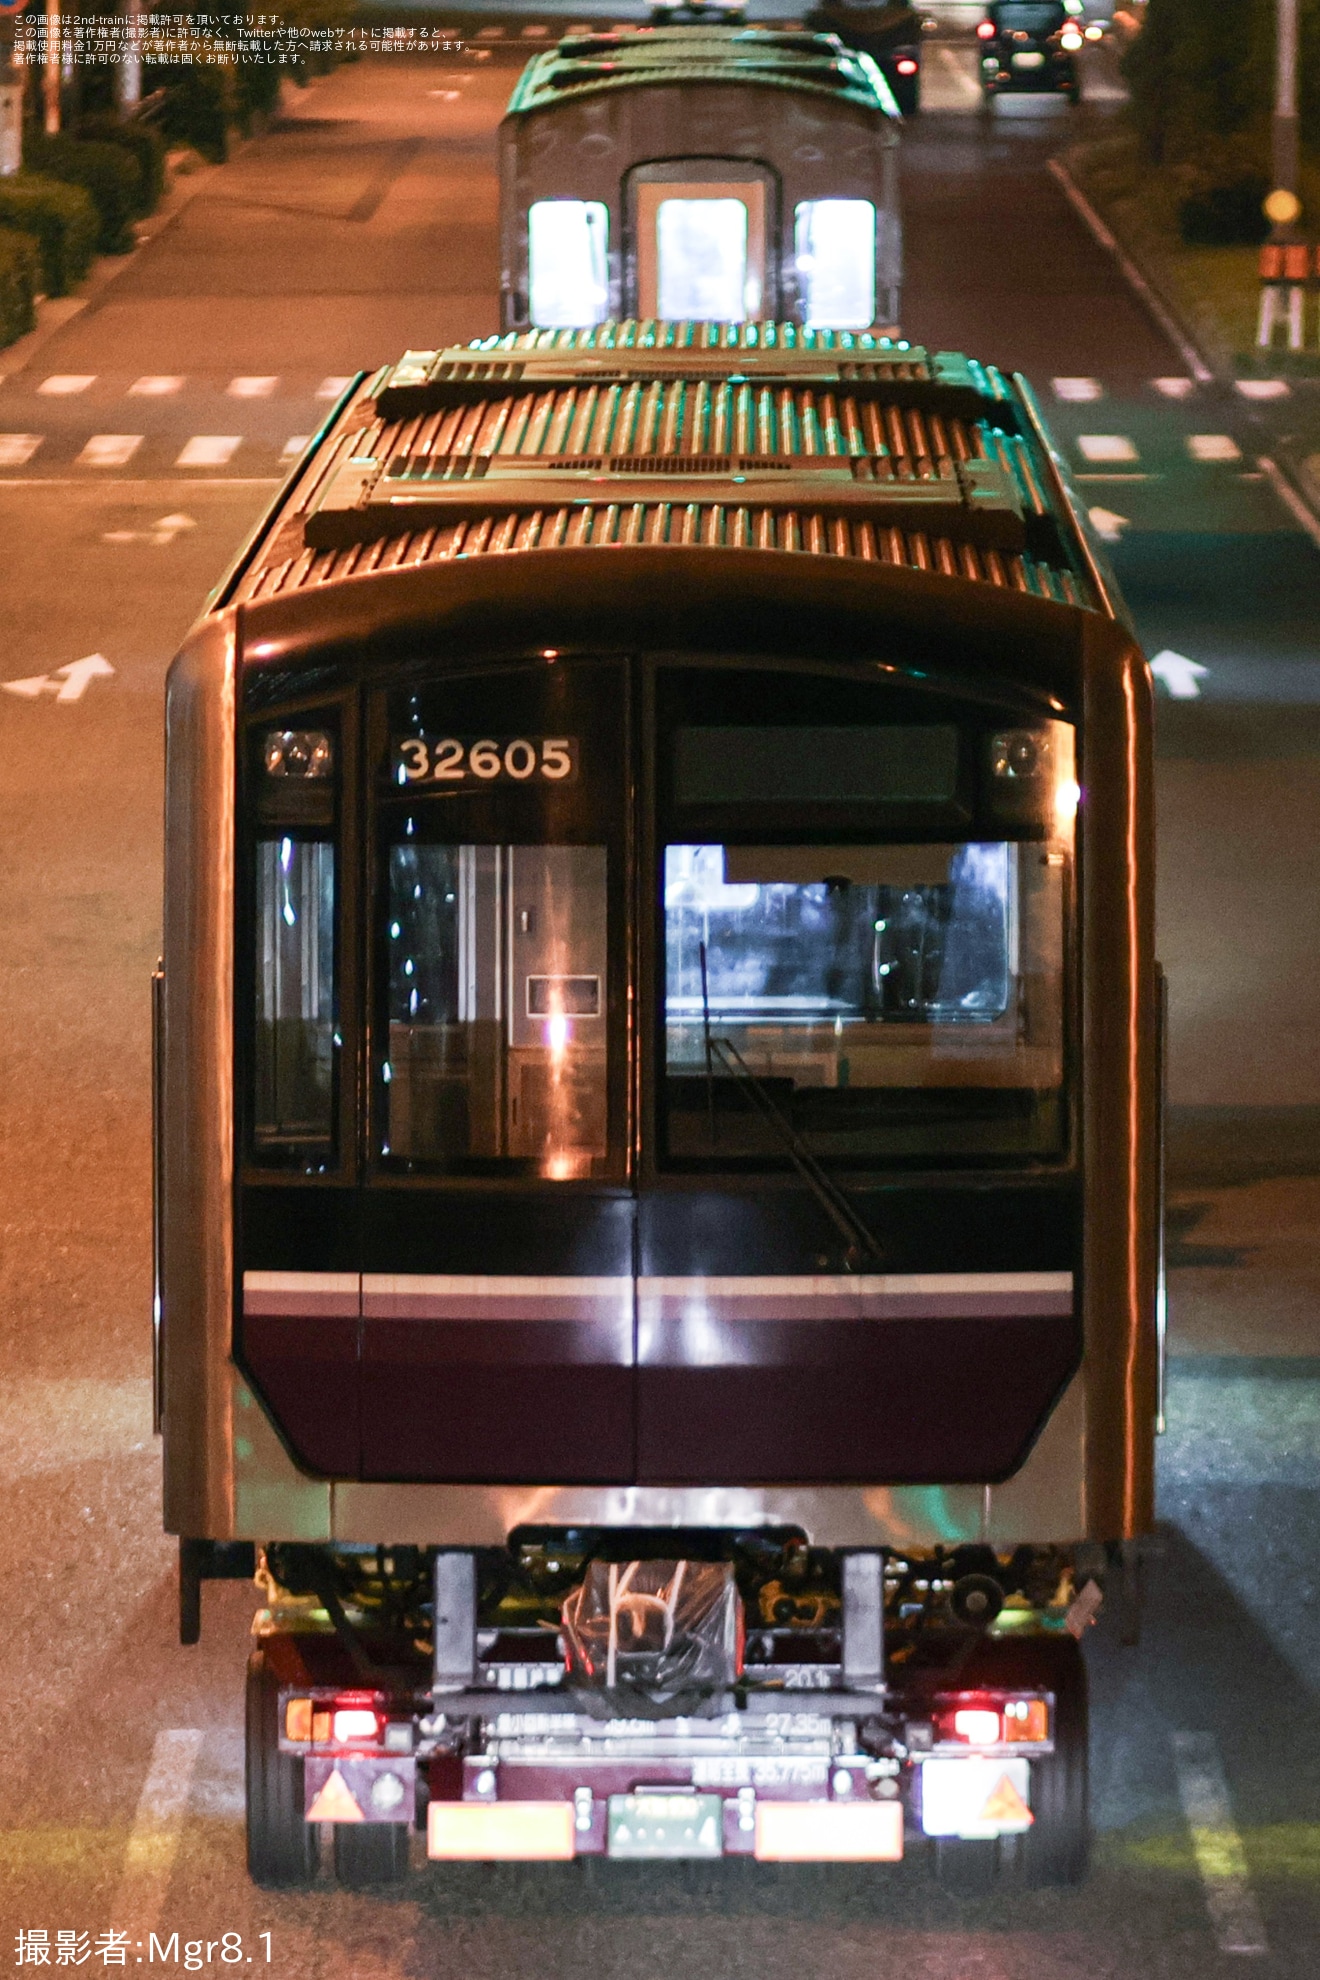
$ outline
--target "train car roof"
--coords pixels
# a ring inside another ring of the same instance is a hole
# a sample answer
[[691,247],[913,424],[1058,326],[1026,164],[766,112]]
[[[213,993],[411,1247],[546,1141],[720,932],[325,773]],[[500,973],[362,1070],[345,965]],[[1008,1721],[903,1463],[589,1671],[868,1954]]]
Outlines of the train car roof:
[[212,609],[321,594],[382,576],[526,553],[652,546],[769,551],[787,557],[893,567],[1119,616],[1120,605],[1024,380],[967,358],[861,332],[807,331],[792,325],[619,322],[582,330],[511,333],[440,351],[413,351],[347,390],[212,600]]
[[529,62],[515,87],[506,115],[515,116],[550,108],[562,102],[627,88],[704,84],[756,86],[826,95],[898,119],[899,111],[886,80],[871,57],[846,47],[835,35],[750,28],[680,26],[570,35]]

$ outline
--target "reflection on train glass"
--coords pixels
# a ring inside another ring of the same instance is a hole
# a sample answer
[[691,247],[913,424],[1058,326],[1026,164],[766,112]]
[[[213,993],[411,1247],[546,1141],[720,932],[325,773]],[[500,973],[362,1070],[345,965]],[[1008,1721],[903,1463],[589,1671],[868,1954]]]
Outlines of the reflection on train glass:
[[256,867],[256,1055],[254,1142],[264,1154],[331,1142],[333,1121],[335,856],[333,844],[283,836],[258,841]]
[[440,1166],[461,1166],[467,1158],[507,1161],[554,1179],[589,1174],[606,1153],[606,1076],[605,979],[606,853],[604,847],[419,844],[407,836],[388,850],[389,1052],[383,1071],[388,1093],[383,1155]]

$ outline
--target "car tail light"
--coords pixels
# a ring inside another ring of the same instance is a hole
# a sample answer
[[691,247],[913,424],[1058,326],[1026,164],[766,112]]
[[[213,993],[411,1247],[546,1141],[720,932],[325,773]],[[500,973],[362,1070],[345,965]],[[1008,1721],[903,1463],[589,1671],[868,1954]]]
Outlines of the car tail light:
[[333,1734],[336,1744],[360,1740],[376,1741],[379,1731],[379,1716],[375,1710],[361,1707],[335,1709],[333,1716]]
[[1095,42],[1102,39],[1104,31],[1099,25],[1091,23],[1084,30],[1084,38],[1088,41]]
[[912,76],[918,72],[918,62],[911,58],[902,58],[896,64],[897,73],[904,76]]
[[1060,37],[1061,46],[1066,50],[1073,51],[1080,49],[1083,44],[1083,36],[1074,29],[1063,31]]
[[994,38],[996,30],[992,21],[984,20],[978,24],[976,31],[978,37],[984,40],[988,40]]
[[982,1707],[964,1707],[956,1710],[953,1715],[953,1726],[955,1737],[977,1746],[999,1744],[1001,1739],[1001,1720],[999,1711]]

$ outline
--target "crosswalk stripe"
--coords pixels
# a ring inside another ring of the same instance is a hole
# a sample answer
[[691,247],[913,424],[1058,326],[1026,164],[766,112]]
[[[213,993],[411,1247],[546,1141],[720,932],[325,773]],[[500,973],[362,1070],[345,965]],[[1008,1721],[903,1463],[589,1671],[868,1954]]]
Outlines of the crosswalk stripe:
[[147,375],[138,378],[129,388],[129,395],[154,397],[165,396],[179,392],[185,383],[184,377],[175,375]]
[[210,436],[190,437],[174,463],[182,467],[207,467],[227,465],[242,443],[242,436]]
[[130,1933],[134,1941],[142,1942],[160,1919],[191,1796],[204,1736],[199,1729],[159,1731],[154,1742],[151,1763],[138,1803],[118,1887],[111,1908],[111,1930]]
[[129,462],[142,444],[144,436],[137,434],[100,434],[89,437],[77,458],[77,464],[94,467],[121,467]]
[[55,396],[70,396],[84,391],[94,383],[96,375],[53,374],[45,378],[37,388],[38,393]]
[[1128,436],[1116,434],[1085,434],[1078,436],[1076,444],[1084,459],[1091,462],[1134,462],[1139,459],[1138,448]]
[[1241,459],[1241,450],[1231,436],[1224,434],[1192,434],[1185,437],[1187,449],[1193,459],[1201,463],[1237,461]]
[[0,468],[20,467],[26,465],[43,443],[44,436],[21,433],[0,434]]
[[227,389],[228,395],[240,398],[262,398],[272,396],[279,382],[278,376],[239,376],[231,379]]
[[1052,381],[1052,387],[1055,395],[1059,400],[1067,402],[1090,402],[1100,400],[1104,395],[1104,389],[1099,380],[1091,377],[1055,377]]
[[1178,1790],[1219,1951],[1224,1953],[1261,1955],[1269,1952],[1264,1926],[1250,1882],[1241,1838],[1234,1822],[1232,1806],[1216,1741],[1209,1733],[1177,1731],[1171,1734]]

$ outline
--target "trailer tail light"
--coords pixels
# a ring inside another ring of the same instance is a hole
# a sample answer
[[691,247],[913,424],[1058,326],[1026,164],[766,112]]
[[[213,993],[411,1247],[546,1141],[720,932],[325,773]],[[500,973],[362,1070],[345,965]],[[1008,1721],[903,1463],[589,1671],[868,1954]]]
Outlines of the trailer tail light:
[[379,1737],[380,1719],[376,1710],[360,1707],[336,1709],[333,1714],[333,1737],[336,1744],[367,1740],[374,1743]]
[[560,1861],[574,1858],[574,1804],[567,1801],[544,1802],[520,1801],[485,1803],[431,1801],[428,1808],[427,1839],[428,1855],[431,1859],[461,1861]]
[[976,31],[978,37],[983,40],[993,39],[996,31],[993,22],[984,20],[978,24]]
[[289,1741],[299,1743],[310,1743],[314,1736],[313,1729],[314,1710],[311,1698],[290,1698],[285,1707],[285,1736]]
[[953,1715],[953,1729],[955,1737],[971,1745],[982,1746],[999,1744],[1001,1739],[1001,1719],[998,1711],[979,1707],[957,1709]]
[[1004,1740],[1010,1743],[1030,1742],[1045,1742],[1050,1736],[1048,1703],[1045,1699],[1009,1700],[1004,1709]]
[[903,1855],[903,1810],[898,1800],[878,1802],[757,1802],[755,1814],[755,1857],[761,1861],[794,1862],[823,1862],[900,1861]]

